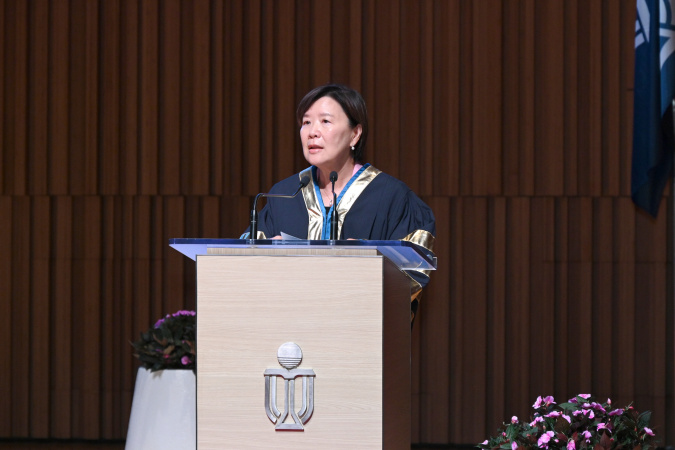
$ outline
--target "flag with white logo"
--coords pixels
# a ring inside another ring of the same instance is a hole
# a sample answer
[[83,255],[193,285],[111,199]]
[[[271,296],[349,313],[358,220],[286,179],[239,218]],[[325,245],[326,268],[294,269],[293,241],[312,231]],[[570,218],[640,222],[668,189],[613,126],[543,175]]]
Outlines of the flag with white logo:
[[635,38],[635,74],[633,147],[631,192],[634,203],[656,218],[663,191],[672,173],[674,148],[673,103],[675,96],[675,21],[673,5],[674,0],[637,0],[637,8]]

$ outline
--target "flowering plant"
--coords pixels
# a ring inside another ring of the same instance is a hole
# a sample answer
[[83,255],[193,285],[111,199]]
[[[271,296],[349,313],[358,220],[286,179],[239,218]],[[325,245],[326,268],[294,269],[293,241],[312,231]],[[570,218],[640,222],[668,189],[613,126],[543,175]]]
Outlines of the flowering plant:
[[501,427],[498,435],[487,440],[477,446],[483,449],[527,449],[536,448],[573,450],[586,448],[595,450],[627,448],[647,450],[654,447],[655,434],[648,426],[651,416],[649,411],[639,413],[630,405],[623,408],[614,408],[609,398],[606,403],[600,404],[589,394],[580,394],[564,403],[557,405],[552,396],[538,397],[533,406],[535,413],[531,422],[522,422],[515,416]]
[[144,367],[154,372],[163,369],[187,369],[196,370],[196,348],[195,344],[196,328],[196,313],[192,311],[181,310],[175,313],[166,316],[156,322],[154,327],[142,333],[140,339],[132,343],[134,350],[134,356],[138,358]]

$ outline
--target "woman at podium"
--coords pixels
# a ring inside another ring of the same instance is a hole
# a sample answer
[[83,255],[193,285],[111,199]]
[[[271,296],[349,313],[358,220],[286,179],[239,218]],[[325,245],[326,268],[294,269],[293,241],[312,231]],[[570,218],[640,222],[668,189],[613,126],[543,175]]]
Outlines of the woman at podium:
[[[364,151],[368,134],[368,121],[365,101],[357,91],[343,85],[329,84],[314,88],[300,101],[296,114],[300,130],[303,154],[310,167],[274,185],[269,193],[280,195],[295,192],[301,184],[307,183],[294,198],[270,198],[259,215],[257,239],[280,238],[283,233],[302,239],[315,240],[332,239],[407,240],[432,250],[435,232],[435,219],[432,211],[405,183],[364,162]],[[414,277],[422,288],[428,281],[427,274],[422,273]]]

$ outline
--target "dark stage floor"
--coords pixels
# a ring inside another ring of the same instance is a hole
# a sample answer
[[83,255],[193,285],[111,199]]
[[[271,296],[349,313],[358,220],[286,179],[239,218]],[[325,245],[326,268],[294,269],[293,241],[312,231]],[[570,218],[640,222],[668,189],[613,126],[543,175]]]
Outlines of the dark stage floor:
[[125,445],[123,441],[102,442],[94,441],[78,441],[58,440],[54,441],[50,440],[22,440],[16,441],[0,440],[0,450],[8,450],[12,449],[23,450],[83,450],[91,449],[96,450],[124,450]]
[[[96,450],[124,450],[124,441],[105,442],[83,441],[57,441],[35,440],[24,440],[16,441],[0,440],[0,450],[8,450],[12,449],[23,450],[85,450],[89,449]],[[468,445],[464,446],[453,446],[434,444],[414,444],[410,450],[443,450],[447,449],[462,450],[476,448]]]

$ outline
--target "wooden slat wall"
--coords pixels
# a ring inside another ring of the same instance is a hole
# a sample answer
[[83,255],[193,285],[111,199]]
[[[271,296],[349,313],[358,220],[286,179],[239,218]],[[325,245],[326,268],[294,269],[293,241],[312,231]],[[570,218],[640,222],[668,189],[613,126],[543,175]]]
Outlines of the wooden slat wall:
[[437,215],[439,268],[427,290],[414,330],[413,442],[469,444],[479,442],[514,414],[526,418],[537,395],[551,394],[562,400],[582,391],[652,410],[656,430],[672,445],[675,437],[672,252],[673,210],[667,197],[656,221],[637,211],[629,198],[635,1],[535,0],[251,0],[105,0],[0,0],[0,236],[0,399],[0,437],[119,439],[125,437],[136,369],[129,342],[163,314],[194,307],[194,266],[166,244],[171,237],[237,237],[246,225],[251,197],[304,166],[294,115],[296,103],[312,86],[333,80],[359,88],[368,102],[372,122],[366,158],[379,168],[405,181],[431,205]]

